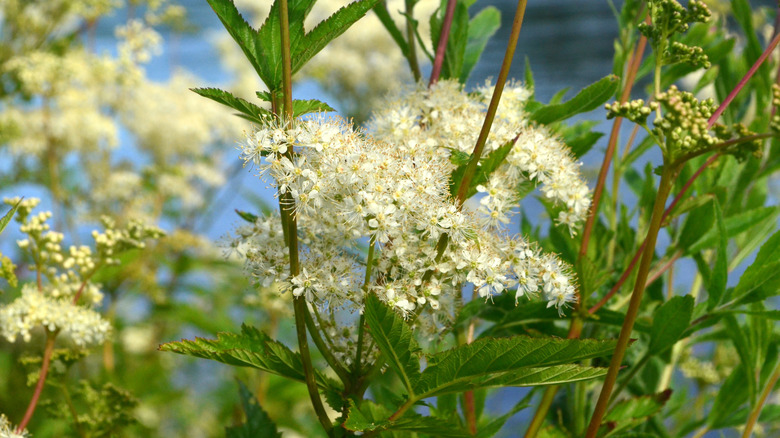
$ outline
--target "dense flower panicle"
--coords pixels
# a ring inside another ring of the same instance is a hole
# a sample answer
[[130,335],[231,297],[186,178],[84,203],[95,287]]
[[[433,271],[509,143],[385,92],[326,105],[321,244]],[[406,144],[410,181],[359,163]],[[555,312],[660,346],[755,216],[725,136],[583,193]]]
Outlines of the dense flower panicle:
[[[103,218],[104,232],[93,231],[92,235],[95,241],[94,252],[91,247],[70,245],[67,249],[62,248],[63,234],[51,230],[47,221],[52,216],[50,212],[31,213],[41,200],[34,198],[21,200],[17,198],[7,199],[3,202],[8,205],[19,205],[16,220],[21,223],[20,230],[28,236],[16,242],[20,249],[29,253],[34,263],[32,267],[40,273],[38,285],[26,284],[22,287],[21,295],[9,304],[0,308],[0,335],[14,343],[19,336],[26,342],[31,341],[32,331],[38,327],[67,336],[80,348],[104,342],[111,331],[110,324],[92,309],[102,303],[103,295],[98,285],[88,281],[99,267],[119,263],[118,256],[126,250],[145,247],[144,240],[162,236],[162,231],[131,219],[124,228],[118,228],[112,219]],[[49,280],[45,285],[40,280],[44,275]]]
[[57,332],[69,338],[79,347],[84,347],[102,344],[111,333],[111,327],[108,321],[104,320],[97,312],[82,306],[73,304],[69,297],[64,298],[56,298],[49,287],[40,292],[33,284],[25,284],[22,288],[21,296],[8,305],[0,309],[0,334],[10,342],[15,342],[18,336],[25,342],[29,342],[31,338],[31,331],[37,327],[42,327],[51,332]]
[[[576,290],[566,265],[553,255],[543,253],[521,238],[507,236],[498,225],[509,221],[505,213],[515,209],[518,197],[496,177],[479,189],[487,194],[482,205],[489,213],[461,211],[450,195],[449,177],[455,166],[449,161],[450,148],[469,152],[477,138],[485,104],[461,93],[458,85],[444,80],[425,99],[421,97],[396,105],[373,121],[378,139],[358,130],[341,119],[320,116],[298,121],[292,126],[268,125],[249,133],[240,147],[242,159],[253,167],[266,182],[294,204],[301,244],[301,273],[289,278],[289,260],[278,216],[262,217],[253,225],[239,228],[230,246],[247,257],[249,271],[264,286],[280,281],[282,291],[289,291],[316,306],[361,309],[364,290],[371,290],[403,314],[423,310],[443,318],[454,313],[455,300],[464,285],[472,284],[479,296],[486,299],[516,287],[516,297],[538,294],[560,310],[576,299]],[[506,124],[488,139],[492,151],[513,140],[519,131],[526,134],[521,153],[512,156],[523,163],[507,163],[500,169],[502,177],[520,181],[529,169],[534,173],[528,177],[543,184],[546,196],[563,202],[575,222],[587,207],[587,190],[563,145],[544,136],[540,145],[525,145],[543,134],[518,121],[517,125]],[[366,254],[359,249],[360,240],[377,242],[371,282],[364,285]],[[450,240],[446,251],[437,257],[437,241],[445,232]],[[503,215],[493,216],[497,226],[484,227],[484,218],[499,210]],[[510,92],[516,103],[528,98],[526,90]],[[570,194],[571,186],[585,191]]]
[[[519,84],[509,83],[506,87],[485,147],[483,157],[505,145],[515,142],[505,161],[493,174],[489,183],[478,188],[487,195],[481,201],[479,210],[483,215],[483,224],[489,227],[498,227],[509,222],[511,214],[517,210],[518,195],[515,187],[526,181],[539,185],[545,197],[563,208],[556,221],[569,227],[573,234],[579,223],[584,220],[590,205],[589,190],[579,171],[579,164],[574,161],[568,148],[543,127],[529,125],[524,117],[523,108],[531,93]],[[449,149],[467,153],[472,151],[482,126],[493,87],[488,83],[471,95],[464,93],[457,81],[441,81],[429,89],[419,86],[413,91],[391,99],[372,119],[370,127],[376,137],[404,148],[427,149],[432,156]]]
[[16,428],[12,425],[5,415],[6,414],[0,414],[0,438],[28,438],[31,436],[26,429],[18,433],[16,432]]

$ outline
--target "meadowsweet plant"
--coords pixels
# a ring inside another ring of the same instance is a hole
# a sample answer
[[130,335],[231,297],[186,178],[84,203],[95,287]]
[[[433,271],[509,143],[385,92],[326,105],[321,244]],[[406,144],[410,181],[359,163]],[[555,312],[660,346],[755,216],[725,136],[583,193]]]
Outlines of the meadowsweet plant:
[[[3,2],[0,21],[0,154],[11,162],[0,180],[25,198],[8,198],[0,233],[15,216],[21,232],[0,254],[0,350],[0,370],[0,436],[329,436],[486,436],[567,437],[773,436],[780,432],[776,386],[780,376],[776,304],[779,289],[776,173],[780,166],[776,106],[779,101],[777,9],[754,8],[746,1],[627,0],[613,7],[619,30],[611,73],[567,97],[566,89],[540,102],[528,59],[523,78],[509,78],[527,4],[518,0],[510,28],[501,38],[507,50],[488,81],[470,77],[489,40],[500,32],[501,12],[470,0],[276,0],[264,2],[206,0],[225,30],[217,43],[219,60],[235,77],[219,88],[181,70],[162,83],[148,79],[146,67],[164,51],[169,31],[193,31],[183,8],[167,1],[104,1]],[[128,15],[116,26],[114,55],[94,50],[92,32],[112,12]],[[200,234],[235,209],[234,225],[218,244]],[[314,80],[324,93],[310,100],[300,91]],[[46,193],[42,202],[25,192],[27,183]],[[597,174],[582,163],[585,155],[602,164]],[[123,151],[126,131],[136,160]],[[246,193],[262,190],[269,194],[264,200]]]
[[[21,296],[0,310],[0,334],[10,342],[31,343],[34,334],[42,334],[45,341],[42,363],[36,379],[35,391],[23,418],[15,432],[22,435],[35,410],[47,377],[57,337],[77,349],[83,349],[103,344],[111,334],[111,324],[93,309],[104,300],[99,285],[89,281],[102,267],[121,263],[117,257],[128,250],[144,248],[146,239],[161,237],[162,232],[155,227],[150,227],[138,222],[132,222],[124,228],[117,228],[113,221],[108,218],[104,219],[105,232],[93,231],[94,248],[82,245],[63,248],[63,234],[52,230],[48,221],[53,214],[47,211],[33,214],[33,210],[40,202],[38,198],[23,199],[5,199],[6,204],[13,207],[6,216],[8,220],[15,214],[21,230],[27,237],[17,241],[17,245],[28,253],[32,263],[31,269],[35,271],[36,282],[21,285]],[[2,428],[9,428],[4,416]]]

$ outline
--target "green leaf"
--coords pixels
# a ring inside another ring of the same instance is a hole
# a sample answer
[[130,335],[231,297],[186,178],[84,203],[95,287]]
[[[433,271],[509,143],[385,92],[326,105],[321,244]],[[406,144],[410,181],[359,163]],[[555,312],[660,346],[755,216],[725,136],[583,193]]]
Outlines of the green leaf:
[[[216,340],[197,338],[193,340],[184,340],[177,342],[171,342],[160,345],[159,350],[213,360],[235,366],[251,367],[292,379],[304,382],[303,368],[299,353],[293,352],[284,345],[272,339],[264,333],[251,326],[243,325],[241,334],[225,333],[219,333]],[[332,388],[338,386],[331,380],[315,369],[315,379],[321,388]]]
[[568,127],[563,128],[558,132],[563,138],[564,142],[570,149],[575,158],[580,158],[586,154],[604,134],[600,132],[595,132],[591,130],[598,125],[598,122],[592,121],[583,121]]
[[648,354],[659,354],[676,343],[680,338],[690,323],[694,305],[694,300],[691,295],[673,297],[658,308],[654,313],[653,322],[648,350]]
[[[739,364],[728,376],[718,392],[712,407],[708,415],[707,422],[710,429],[717,429],[723,427],[729,417],[743,405],[748,399],[746,374],[753,374],[751,373],[746,373],[743,364]],[[744,424],[744,417],[741,423]]]
[[[252,66],[269,89],[277,89],[281,81],[281,48],[278,12],[275,1],[269,17],[259,32],[249,25],[236,8],[232,0],[207,0],[227,31],[239,46]],[[275,29],[263,29],[269,27],[274,27],[275,22]]]
[[612,436],[620,432],[646,422],[648,418],[653,416],[660,412],[670,397],[672,392],[670,388],[660,393],[633,398],[619,402],[607,413],[602,422],[602,430],[599,436]]
[[265,125],[269,123],[273,120],[273,114],[269,111],[243,99],[234,96],[228,92],[220,89],[212,88],[194,88],[190,90],[202,96],[222,104],[239,111],[237,115],[250,121],[261,125]]
[[301,39],[300,44],[297,44],[292,51],[292,69],[293,73],[297,72],[307,62],[315,55],[321,51],[328,43],[344,33],[347,29],[361,18],[370,10],[375,7],[380,0],[360,0],[351,3],[341,8],[325,20],[321,22]]
[[[467,191],[466,198],[467,199],[474,195],[477,191],[476,187],[487,182],[491,174],[502,164],[514,145],[515,141],[511,141],[506,144],[491,152],[486,156],[481,159],[479,165]],[[468,163],[460,166],[452,173],[450,181],[450,192],[453,197],[456,196],[467,167]]]
[[358,432],[405,431],[425,434],[430,436],[453,437],[470,437],[471,435],[457,424],[449,422],[442,418],[426,417],[412,413],[408,413],[394,421],[387,420],[393,413],[383,406],[368,400],[363,400],[359,410],[356,406],[354,400],[350,400],[350,407],[347,419],[342,426],[348,430]]
[[475,66],[485,48],[488,41],[496,32],[500,28],[501,22],[501,15],[499,10],[492,5],[483,9],[469,21],[468,28],[468,36],[464,56],[463,64],[460,75],[460,83],[466,83],[471,72]]
[[777,231],[763,244],[754,261],[745,271],[735,289],[734,295],[737,304],[759,301],[770,296],[774,296],[780,293],[780,231]]
[[309,100],[293,100],[293,117],[297,118],[298,117],[305,114],[319,112],[333,112],[337,111],[325,103],[315,99]]
[[727,243],[728,239],[721,209],[719,202],[714,200],[716,222],[719,239],[715,263],[712,271],[710,280],[707,285],[707,291],[709,295],[707,302],[707,309],[711,310],[721,303],[726,289],[727,278],[728,274]]
[[370,333],[389,364],[399,376],[408,392],[410,397],[414,395],[413,388],[418,383],[420,376],[419,346],[415,340],[411,329],[401,317],[391,308],[382,302],[373,294],[368,294],[365,303],[365,317]]
[[754,371],[758,368],[756,347],[751,341],[748,331],[749,327],[746,325],[741,327],[734,315],[729,314],[724,316],[722,320],[725,326],[727,334],[732,341],[736,349],[745,374],[747,386],[748,400],[754,400],[757,389],[756,373]]
[[[512,371],[489,373],[484,372],[468,376],[461,374],[455,379],[451,380],[447,379],[437,382],[428,382],[438,384],[438,386],[422,387],[416,389],[426,389],[417,397],[425,398],[453,392],[457,393],[481,388],[511,386],[530,386],[555,385],[593,379],[604,376],[607,372],[607,368],[596,368],[569,364],[534,368],[522,368]],[[436,378],[433,373],[426,377]]]
[[755,311],[751,310],[743,309],[735,309],[731,310],[724,310],[715,313],[718,314],[728,314],[728,313],[753,315],[762,318],[773,320],[780,320],[780,310]]
[[695,242],[701,240],[703,234],[709,231],[713,225],[715,216],[713,202],[710,201],[713,199],[708,197],[706,202],[698,207],[691,210],[688,214],[681,229],[678,239],[677,246],[683,249],[688,253],[693,252],[687,248],[691,248]]
[[[525,59],[524,78],[524,82],[526,87],[533,92],[535,84],[533,74],[528,56],[526,56]],[[533,99],[533,94],[531,96]]]
[[509,418],[521,410],[529,406],[531,398],[534,394],[534,391],[531,391],[522,399],[509,411],[507,413],[478,426],[477,431],[477,437],[484,438],[492,437],[497,434]]
[[[776,207],[761,207],[743,212],[734,214],[724,218],[724,222],[726,233],[728,238],[732,238],[742,233],[750,230],[755,226],[762,224],[770,218],[777,216],[780,210]],[[716,227],[710,227],[707,232],[702,235],[698,240],[691,244],[688,249],[688,253],[698,252],[704,249],[711,248],[717,245],[719,240],[718,232]]]
[[247,222],[251,224],[255,224],[258,220],[258,216],[248,212],[235,209],[235,211],[239,217],[240,217]]
[[605,103],[615,94],[619,81],[617,76],[613,75],[609,75],[583,89],[573,98],[565,103],[545,106],[532,113],[529,117],[531,120],[541,124],[549,124],[567,119],[577,114],[593,110]]
[[5,229],[10,222],[13,217],[18,209],[21,202],[23,198],[20,198],[10,209],[0,220],[0,234]]
[[[594,315],[592,322],[599,324],[605,324],[619,327],[623,324],[626,314],[623,312],[613,310],[602,307]],[[635,322],[633,330],[634,331],[642,333],[650,333],[652,330],[652,321],[649,321],[649,318],[644,318],[640,317]]]
[[388,31],[393,39],[400,48],[402,53],[407,54],[409,50],[409,46],[400,30],[396,25],[395,22],[390,15],[385,2],[379,1],[373,9],[380,21]]
[[487,338],[479,339],[473,343],[448,350],[428,357],[428,366],[423,372],[413,392],[422,398],[452,392],[460,392],[481,387],[498,386],[524,386],[542,384],[549,384],[588,379],[602,375],[603,370],[572,365],[562,365],[589,358],[598,357],[610,354],[614,349],[615,341],[573,340],[518,336],[509,338]]
[[239,392],[243,409],[246,417],[246,421],[238,426],[228,427],[225,430],[227,438],[253,438],[257,437],[280,438],[283,436],[278,432],[276,424],[272,421],[268,415],[260,406],[257,400],[254,396],[246,387],[243,383],[239,381]]

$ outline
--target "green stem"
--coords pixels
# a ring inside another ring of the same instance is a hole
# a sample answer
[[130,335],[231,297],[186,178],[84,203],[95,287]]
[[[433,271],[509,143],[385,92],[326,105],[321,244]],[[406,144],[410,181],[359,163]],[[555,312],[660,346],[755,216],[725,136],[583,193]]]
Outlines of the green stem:
[[[458,189],[456,200],[459,207],[464,203],[477,168],[492,125],[509,72],[519,36],[527,3],[527,0],[519,0],[504,58],[486,116],[474,149]],[[437,243],[437,251],[436,262],[440,260],[447,246],[449,237],[447,233],[443,233]],[[422,279],[423,283],[431,279],[434,270],[430,269],[424,274]]]
[[624,356],[630,341],[631,332],[638,313],[654,253],[657,237],[660,230],[666,201],[679,171],[678,167],[672,167],[665,163],[654,205],[648,234],[645,240],[646,244],[638,270],[636,281],[627,312],[607,374],[586,434],[586,438],[595,438],[597,432],[607,409],[608,403]]
[[407,51],[406,55],[411,70],[415,80],[415,82],[419,82],[422,78],[416,52],[415,41],[415,35],[413,19],[413,10],[416,0],[405,0],[406,22],[407,44]]
[[411,397],[395,412],[387,420],[391,422],[394,421],[401,417],[411,406],[413,406],[417,399],[413,397]]
[[495,87],[480,134],[458,190],[456,198],[459,205],[462,205],[465,200],[473,178],[475,174],[495,116],[503,90],[506,81],[508,77],[522,24],[526,7],[527,0],[518,0],[518,4],[505,54]]
[[75,408],[74,404],[67,388],[66,382],[63,381],[61,388],[69,411],[73,419],[74,426],[78,434],[82,438],[86,438],[87,436],[78,418],[78,414]]
[[305,309],[305,322],[314,343],[328,364],[345,384],[349,381],[349,374],[345,367],[341,363],[332,353],[330,348],[325,343],[322,338],[308,309]]
[[[560,386],[558,385],[553,385],[546,388],[535,414],[525,434],[525,438],[535,437],[543,425],[547,413]],[[544,415],[540,414],[544,412]]]
[[[296,331],[306,386],[314,409],[318,419],[328,435],[332,435],[333,426],[324,408],[314,376],[314,372],[309,349],[306,328],[306,315],[308,311],[304,294],[302,297],[293,297]],[[284,98],[283,107],[283,121],[287,124],[293,124],[292,90],[289,24],[287,0],[279,0],[283,81]],[[295,278],[300,272],[298,249],[297,221],[293,213],[294,201],[288,191],[279,197],[281,219],[288,232],[287,239],[290,262],[290,278]],[[292,148],[288,148],[286,154],[292,159],[293,152]]]
[[760,398],[754,409],[751,413],[746,424],[745,429],[741,438],[749,438],[756,423],[766,400],[771,393],[778,380],[780,377],[780,362],[778,362],[773,373],[767,382],[764,389],[761,394]]
[[[412,74],[416,82],[420,81],[422,77],[416,55],[416,50],[410,50],[410,44],[405,40],[404,36],[396,25],[389,13],[385,0],[380,0],[373,9],[380,21],[389,33],[401,50],[409,65]],[[412,49],[414,49],[414,40],[415,36],[413,24],[408,17],[412,17],[410,9],[407,5],[407,12],[406,29],[408,37],[411,42]]]
[[651,355],[647,353],[632,367],[630,372],[622,378],[622,379],[616,390],[613,393],[610,399],[609,404],[609,408],[613,405],[622,391],[626,388],[631,381],[650,359]]
[[[362,312],[359,319],[358,337],[356,357],[355,362],[353,365],[353,373],[355,378],[359,378],[362,358],[362,354],[365,331],[365,316]],[[368,293],[368,288],[372,274],[374,253],[376,238],[374,234],[370,239],[366,263],[366,270],[363,288],[364,293]]]
[[770,133],[765,133],[763,134],[757,134],[729,140],[719,143],[704,149],[698,150],[682,155],[673,162],[673,166],[681,165],[690,160],[703,154],[724,149],[734,145],[777,136],[776,134]]

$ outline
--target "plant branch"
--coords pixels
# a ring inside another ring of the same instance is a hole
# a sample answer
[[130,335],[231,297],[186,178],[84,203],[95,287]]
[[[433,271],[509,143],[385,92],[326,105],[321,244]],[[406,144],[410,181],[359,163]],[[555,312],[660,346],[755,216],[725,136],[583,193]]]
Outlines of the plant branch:
[[755,62],[733,90],[729,94],[709,119],[708,127],[712,127],[719,118],[726,108],[736,96],[744,87],[749,79],[751,78],[766,59],[780,42],[780,33],[777,33],[764,51]]
[[[296,331],[306,386],[314,409],[319,421],[329,436],[332,434],[332,424],[324,408],[314,376],[314,372],[309,349],[306,328],[306,316],[308,312],[305,295],[293,298]],[[293,123],[291,64],[288,7],[288,0],[279,0],[280,7],[279,11],[280,17],[283,81],[283,122],[289,126]],[[287,191],[279,196],[281,219],[287,230],[287,239],[290,262],[290,277],[295,278],[300,272],[298,253],[297,221],[293,213],[294,201],[290,193]],[[289,159],[293,154],[292,146],[285,151]]]
[[646,282],[645,287],[647,287],[655,281],[674,265],[674,264],[682,255],[682,251],[678,250],[672,256],[669,260],[650,274]]
[[407,44],[407,51],[406,56],[416,83],[422,80],[422,76],[417,58],[417,54],[415,46],[415,32],[413,18],[413,9],[416,2],[413,0],[405,0],[406,22]]
[[54,349],[55,341],[57,335],[57,331],[51,332],[46,328],[46,340],[41,368],[34,392],[26,411],[22,421],[18,426],[16,430],[16,434],[21,434],[24,430],[31,419],[36,408],[45,383],[46,378],[49,370],[51,358]]
[[691,152],[683,155],[676,159],[674,163],[676,165],[681,165],[694,158],[713,151],[720,151],[734,145],[769,138],[777,135],[769,132],[762,134],[757,134],[738,138],[725,141],[714,145],[705,149]]
[[[494,119],[506,80],[507,80],[523,21],[527,0],[518,0],[518,4],[505,54],[502,65],[480,134],[458,189],[456,200],[459,208],[465,201],[472,180],[475,174]],[[436,261],[440,260],[447,246],[449,238],[447,233],[443,233],[437,243],[437,252]],[[422,277],[423,284],[433,276],[433,269],[429,269]]]
[[608,371],[592,417],[586,433],[586,438],[595,438],[597,431],[606,412],[607,406],[625,353],[630,341],[631,332],[639,310],[655,248],[657,237],[661,227],[665,204],[679,170],[677,167],[671,167],[666,164],[663,170],[653,209],[650,225],[646,239],[646,247],[640,263],[634,288],[626,315]]
[[749,438],[756,423],[763,407],[769,395],[770,395],[780,376],[780,361],[775,367],[774,372],[768,380],[755,407],[751,413],[745,426],[742,438]]
[[[362,352],[365,333],[365,317],[364,313],[361,313],[359,319],[357,349],[355,362],[353,365],[353,373],[355,378],[359,378],[362,358]],[[366,262],[366,270],[363,288],[365,293],[367,293],[372,273],[376,237],[375,235],[370,238],[368,252]]]
[[444,18],[442,23],[441,30],[438,42],[432,70],[428,86],[429,88],[439,80],[443,66],[447,46],[457,0],[448,0]]
[[346,385],[349,380],[349,373],[339,360],[335,357],[322,338],[312,317],[310,312],[306,308],[305,315],[305,324],[310,334],[315,345],[326,361],[343,382]]
[[[645,239],[635,254],[626,269],[621,276],[618,281],[602,299],[595,305],[588,310],[588,314],[593,314],[597,311],[618,292],[630,275],[643,252],[646,245]],[[697,170],[687,181],[664,212],[663,223],[676,206],[693,183],[709,165],[710,165],[721,155],[715,154],[704,163]]]
[[507,80],[523,21],[527,0],[518,0],[518,4],[505,54],[502,65],[480,134],[458,190],[456,198],[459,205],[462,205],[465,200],[472,180],[475,174],[495,116],[505,83]]
[[[599,174],[596,187],[594,190],[591,206],[583,231],[582,239],[578,259],[581,259],[587,252],[590,238],[597,214],[606,180],[615,150],[617,145],[619,133],[623,118],[621,117],[616,117],[613,123],[608,144]],[[620,97],[620,103],[626,103],[629,97],[647,44],[647,38],[643,35],[640,39],[635,50],[632,55],[627,72],[625,85]]]
[[[598,179],[584,228],[578,257],[578,262],[587,252],[592,231],[594,226],[607,176],[617,144],[622,118],[617,116],[613,123],[608,144],[599,174]],[[559,385],[551,385],[546,388],[541,401],[524,436],[528,438],[535,437],[541,428],[555,395],[560,387]],[[641,36],[628,64],[625,83],[620,98],[621,103],[627,102],[639,68],[647,42],[646,36]],[[582,319],[575,315],[572,319],[568,336],[571,339],[579,338],[583,324]],[[582,293],[580,299],[574,304],[576,313],[584,302]]]

